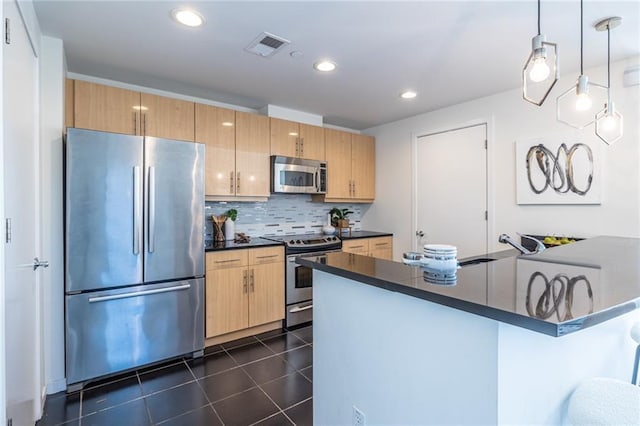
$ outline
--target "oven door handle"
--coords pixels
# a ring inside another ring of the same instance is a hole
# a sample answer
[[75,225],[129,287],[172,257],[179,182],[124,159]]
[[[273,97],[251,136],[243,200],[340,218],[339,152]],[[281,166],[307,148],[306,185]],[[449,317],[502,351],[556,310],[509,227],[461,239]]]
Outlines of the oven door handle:
[[313,304],[312,304],[301,307],[297,306],[293,308],[288,312],[292,313],[295,313],[311,309],[313,308]]

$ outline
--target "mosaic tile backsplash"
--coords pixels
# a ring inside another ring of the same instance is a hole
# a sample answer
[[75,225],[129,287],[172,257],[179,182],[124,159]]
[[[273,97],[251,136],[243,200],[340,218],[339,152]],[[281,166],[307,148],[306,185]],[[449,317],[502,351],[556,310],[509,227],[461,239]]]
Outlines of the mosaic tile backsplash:
[[335,206],[341,209],[346,208],[354,212],[349,217],[353,231],[361,231],[360,219],[369,207],[369,204],[337,204],[312,202],[310,195],[288,194],[272,194],[267,202],[214,202],[206,201],[205,206],[205,240],[213,240],[213,225],[210,216],[223,214],[231,208],[238,210],[238,216],[235,222],[235,233],[241,232],[253,237],[269,235],[315,234],[322,232],[322,227],[326,224],[328,212]]

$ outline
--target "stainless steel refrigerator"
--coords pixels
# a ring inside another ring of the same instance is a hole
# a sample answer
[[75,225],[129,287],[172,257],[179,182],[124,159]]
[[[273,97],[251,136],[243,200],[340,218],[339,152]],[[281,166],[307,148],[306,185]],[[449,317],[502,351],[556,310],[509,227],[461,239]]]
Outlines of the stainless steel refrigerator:
[[65,146],[65,289],[66,373],[68,388],[80,388],[86,381],[179,355],[202,351],[204,344],[204,144],[68,128]]

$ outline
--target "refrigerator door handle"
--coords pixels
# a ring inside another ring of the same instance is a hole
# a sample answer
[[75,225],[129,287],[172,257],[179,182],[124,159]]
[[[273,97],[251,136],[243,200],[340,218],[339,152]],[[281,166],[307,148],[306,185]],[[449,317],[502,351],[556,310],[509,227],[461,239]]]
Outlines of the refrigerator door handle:
[[113,300],[142,296],[169,292],[183,290],[188,289],[192,286],[189,284],[181,285],[163,288],[157,289],[140,291],[107,296],[102,296],[92,297],[88,299],[89,303],[94,303]]
[[133,239],[133,254],[137,256],[140,252],[141,218],[141,201],[140,194],[141,170],[139,166],[134,166],[134,183],[133,181],[134,188],[133,195],[134,199],[133,208],[133,214],[134,218],[133,229],[134,234]]
[[148,205],[148,252],[153,253],[155,249],[155,210],[156,202],[155,179],[155,167],[149,167],[148,186],[148,198],[149,196]]

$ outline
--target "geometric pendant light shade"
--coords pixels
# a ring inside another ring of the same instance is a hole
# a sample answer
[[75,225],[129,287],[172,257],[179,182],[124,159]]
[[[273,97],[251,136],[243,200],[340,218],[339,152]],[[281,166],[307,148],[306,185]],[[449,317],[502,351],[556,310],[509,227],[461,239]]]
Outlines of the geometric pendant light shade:
[[539,106],[543,104],[545,100],[558,80],[559,76],[559,72],[558,49],[557,44],[545,41],[545,36],[540,33],[540,0],[538,0],[538,33],[532,40],[532,50],[522,70],[523,90],[523,98],[529,102]]
[[595,121],[595,133],[599,138],[609,145],[619,140],[623,135],[623,116],[616,110],[614,102],[612,100],[612,92],[610,80],[610,30],[620,25],[622,20],[620,17],[612,17],[601,21],[595,25],[596,30],[601,31],[607,31],[607,99],[603,109],[596,114]]
[[591,82],[588,77],[583,72],[583,2],[581,0],[580,5],[580,74],[575,84],[559,95],[556,101],[556,114],[557,120],[578,129],[581,129],[591,124],[595,121],[595,111],[606,101],[607,87],[602,85]]

